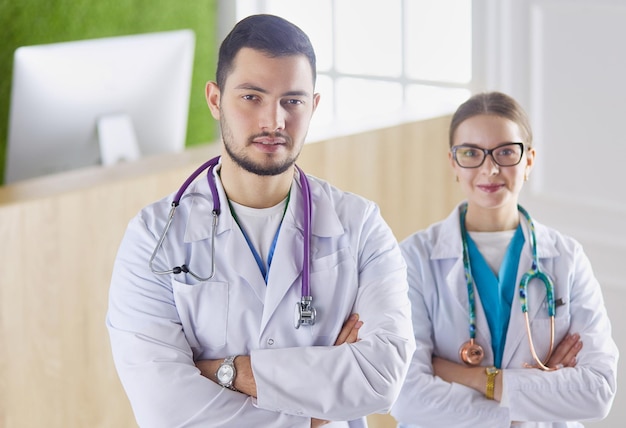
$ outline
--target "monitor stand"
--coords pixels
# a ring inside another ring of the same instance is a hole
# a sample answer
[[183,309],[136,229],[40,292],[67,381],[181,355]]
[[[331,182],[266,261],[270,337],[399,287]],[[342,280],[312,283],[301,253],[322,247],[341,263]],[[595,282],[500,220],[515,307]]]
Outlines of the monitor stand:
[[133,161],[140,158],[140,152],[131,118],[126,114],[113,114],[98,118],[97,128],[99,145],[102,165],[106,166],[115,164],[122,161]]

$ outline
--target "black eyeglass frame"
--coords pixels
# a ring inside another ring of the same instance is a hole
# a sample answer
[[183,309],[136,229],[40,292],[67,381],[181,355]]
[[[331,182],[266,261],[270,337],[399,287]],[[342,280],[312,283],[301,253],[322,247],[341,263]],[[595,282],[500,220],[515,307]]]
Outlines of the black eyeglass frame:
[[[481,167],[484,163],[488,155],[492,158],[493,162],[500,167],[510,167],[518,165],[521,161],[523,157],[525,148],[525,144],[520,142],[508,142],[499,145],[491,149],[487,149],[467,144],[463,144],[451,147],[451,151],[453,155],[455,161],[459,167],[464,168],[477,168]],[[493,152],[504,147],[511,145],[518,145],[521,149],[520,158],[516,163],[508,165],[503,165],[499,163],[493,155]],[[469,148],[478,150],[483,152],[484,155],[482,161],[478,165],[474,166],[465,166],[461,165],[458,159],[456,153],[458,148]]]

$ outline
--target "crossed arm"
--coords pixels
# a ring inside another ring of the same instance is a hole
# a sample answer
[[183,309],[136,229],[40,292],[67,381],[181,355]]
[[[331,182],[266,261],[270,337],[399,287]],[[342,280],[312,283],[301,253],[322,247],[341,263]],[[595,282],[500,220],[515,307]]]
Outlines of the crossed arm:
[[[434,374],[446,381],[464,385],[474,389],[482,394],[486,393],[487,378],[484,367],[470,367],[449,361],[435,356],[432,361]],[[556,369],[566,367],[575,367],[576,363],[576,357],[583,345],[579,335],[575,333],[567,335],[559,344],[556,348],[546,366]],[[495,380],[494,399],[499,402],[502,397],[502,376],[497,376]]]
[[[256,383],[252,369],[251,358],[247,355],[240,355],[235,358],[234,363],[237,375],[234,382],[234,386],[239,392],[257,398],[257,392]],[[363,324],[358,314],[352,314],[345,322],[333,346],[338,346],[345,343],[355,343],[358,339],[358,331]],[[218,384],[216,373],[223,359],[216,360],[200,360],[196,361],[196,367],[200,369],[202,375]],[[312,418],[310,427],[314,428],[328,423],[328,421]]]

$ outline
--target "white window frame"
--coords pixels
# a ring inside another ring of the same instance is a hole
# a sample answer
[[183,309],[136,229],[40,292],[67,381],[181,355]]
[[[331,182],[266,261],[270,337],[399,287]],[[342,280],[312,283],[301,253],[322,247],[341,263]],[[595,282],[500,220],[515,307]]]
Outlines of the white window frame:
[[[424,85],[436,88],[456,88],[466,90],[468,95],[484,90],[497,80],[499,64],[493,59],[489,63],[487,52],[495,52],[499,51],[498,38],[493,36],[498,29],[493,27],[496,20],[492,15],[498,12],[497,0],[466,0],[472,2],[472,49],[471,56],[472,66],[471,79],[465,83],[456,83],[408,78],[403,71],[399,77],[376,76],[340,73],[333,66],[328,70],[318,70],[318,78],[330,78],[334,86],[338,80],[345,77],[370,80],[374,82],[396,82],[402,86],[405,98],[408,85]],[[405,109],[390,111],[379,109],[376,118],[361,120],[344,121],[338,120],[317,128],[313,124],[309,133],[309,140],[319,139],[365,131],[369,129],[389,126],[399,123],[452,113],[456,104],[444,106],[433,106],[432,110],[416,112]],[[218,37],[220,42],[236,22],[245,16],[256,13],[264,13],[268,12],[266,0],[218,0]],[[331,103],[333,112],[339,111],[339,102],[337,91],[333,91],[332,96],[322,93],[324,103]],[[401,30],[404,34],[404,22],[400,22]],[[336,27],[327,30],[332,33],[337,32]],[[409,0],[402,0],[402,9],[406,4]],[[381,1],[382,8],[386,2]],[[355,8],[359,1],[355,0]],[[407,104],[404,97],[403,104]]]

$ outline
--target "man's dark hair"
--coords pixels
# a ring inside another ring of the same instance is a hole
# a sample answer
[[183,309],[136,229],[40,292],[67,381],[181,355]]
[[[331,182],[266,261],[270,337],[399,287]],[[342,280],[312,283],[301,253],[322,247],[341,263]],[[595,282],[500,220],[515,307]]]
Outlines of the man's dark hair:
[[260,51],[271,57],[279,57],[297,55],[305,55],[311,66],[314,84],[316,77],[316,59],[313,47],[308,37],[299,27],[280,17],[267,14],[250,15],[238,22],[223,41],[220,47],[216,75],[216,81],[219,89],[223,91],[226,78],[232,69],[234,59],[240,49],[245,47]]

